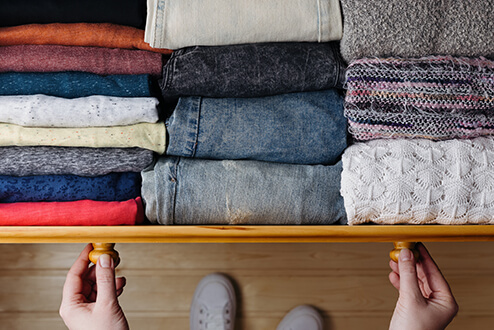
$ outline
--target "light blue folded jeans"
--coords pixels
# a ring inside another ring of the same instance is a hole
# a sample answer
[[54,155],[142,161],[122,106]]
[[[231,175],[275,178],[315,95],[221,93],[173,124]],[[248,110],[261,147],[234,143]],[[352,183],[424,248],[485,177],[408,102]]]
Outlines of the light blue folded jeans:
[[343,114],[343,98],[336,89],[322,90],[324,91],[292,93],[255,98],[222,98],[182,97],[167,122],[167,131],[169,135],[169,143],[166,155],[211,159],[245,159],[296,164],[320,164],[331,165],[336,163],[347,146],[347,121]]
[[311,225],[347,224],[343,200],[340,194],[340,180],[342,168],[341,161],[332,166],[314,165],[293,165],[254,161],[208,160],[177,157],[161,157],[157,163],[142,172],[142,188],[141,192],[145,205],[146,215],[152,223],[167,225]]

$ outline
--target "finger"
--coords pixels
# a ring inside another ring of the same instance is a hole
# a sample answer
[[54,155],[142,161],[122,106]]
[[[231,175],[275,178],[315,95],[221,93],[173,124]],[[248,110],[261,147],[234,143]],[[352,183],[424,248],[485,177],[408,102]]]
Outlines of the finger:
[[390,272],[389,277],[388,275],[390,283],[399,291],[400,289],[400,279],[399,274],[398,274],[395,272]]
[[[123,289],[126,284],[126,278],[124,277],[119,277],[115,279],[115,286],[117,291],[121,289]],[[92,291],[97,292],[98,292],[98,287],[97,283],[94,283],[91,288]]]
[[434,292],[441,291],[451,294],[451,290],[449,285],[435,262],[430,255],[425,246],[420,242],[417,247],[421,257],[419,267],[424,274],[424,280],[426,280],[430,290]]
[[389,265],[392,271],[398,273],[399,273],[399,268],[398,263],[392,260],[390,260],[389,263]]
[[123,289],[125,287],[126,283],[126,278],[124,277],[119,277],[117,278],[116,279],[116,289],[117,291]]
[[114,263],[111,257],[107,254],[102,254],[97,261],[96,270],[97,291],[96,304],[99,305],[110,305],[117,302]]
[[70,297],[76,294],[81,293],[82,288],[82,284],[83,278],[86,273],[88,269],[89,261],[88,257],[89,253],[92,249],[92,245],[88,244],[83,250],[70,269],[67,275],[65,283],[63,289],[63,297]]
[[419,286],[418,281],[415,261],[412,252],[408,249],[404,249],[400,251],[398,266],[399,266],[400,288],[400,296],[403,295],[416,299],[423,298]]
[[123,292],[123,288],[118,290],[117,289],[116,295],[117,293],[117,297],[121,297],[120,296]]

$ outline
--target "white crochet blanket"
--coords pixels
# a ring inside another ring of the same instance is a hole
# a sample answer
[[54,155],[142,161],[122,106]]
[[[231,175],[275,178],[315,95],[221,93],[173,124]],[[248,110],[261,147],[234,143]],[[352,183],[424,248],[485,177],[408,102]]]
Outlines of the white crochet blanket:
[[354,225],[369,222],[384,224],[494,224],[494,138],[480,137],[472,140],[461,140],[433,141],[420,139],[374,140],[363,143],[358,143],[346,149],[343,158],[343,167],[341,189],[349,224]]

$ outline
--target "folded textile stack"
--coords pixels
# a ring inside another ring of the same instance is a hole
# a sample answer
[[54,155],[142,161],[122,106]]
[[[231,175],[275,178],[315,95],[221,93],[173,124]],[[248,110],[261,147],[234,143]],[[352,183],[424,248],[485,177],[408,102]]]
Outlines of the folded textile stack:
[[328,41],[341,39],[342,23],[339,1],[235,1],[170,1],[149,0],[145,38],[152,46],[176,49],[164,67],[160,85],[164,99],[178,98],[177,104],[167,121],[169,140],[165,157],[160,158],[155,166],[144,171],[142,192],[147,216],[151,222],[161,224],[320,224],[345,223],[346,219],[340,190],[341,154],[347,145],[346,121],[343,115],[343,99],[338,89],[343,86],[345,68],[336,43]]
[[494,87],[494,62],[486,58],[494,58],[494,17],[493,4],[490,0],[476,1],[460,0],[453,3],[421,0],[413,3],[397,0],[385,3],[375,0],[342,0],[345,23],[345,34],[341,43],[342,55],[350,62],[347,72],[347,93],[345,101],[345,115],[348,119],[350,131],[357,142],[346,150],[343,156],[342,192],[349,224],[372,222],[382,224],[408,223],[417,224],[441,223],[446,224],[494,223],[494,212],[488,195],[492,195],[489,178],[494,177],[490,158],[493,153]]
[[152,93],[152,77],[160,74],[162,65],[162,53],[170,53],[169,49],[158,52],[143,42],[146,1],[87,1],[82,4],[67,2],[62,5],[57,1],[39,2],[24,0],[14,3],[0,3],[0,106],[0,225],[107,225],[136,224],[142,222],[144,217],[140,192],[141,179],[140,172],[153,161],[153,152],[164,153],[166,144],[166,131],[164,123],[159,121],[158,100]]

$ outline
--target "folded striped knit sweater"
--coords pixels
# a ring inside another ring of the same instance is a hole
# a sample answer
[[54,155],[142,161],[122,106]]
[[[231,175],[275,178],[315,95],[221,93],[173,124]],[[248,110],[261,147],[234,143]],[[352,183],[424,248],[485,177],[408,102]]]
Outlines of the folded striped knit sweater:
[[387,58],[360,59],[350,63],[347,72],[347,92],[345,102],[345,115],[349,122],[349,128],[355,139],[360,141],[381,138],[426,138],[436,140],[456,138],[468,138],[494,134],[494,62],[483,58],[457,58],[449,56],[435,56],[415,59]]

